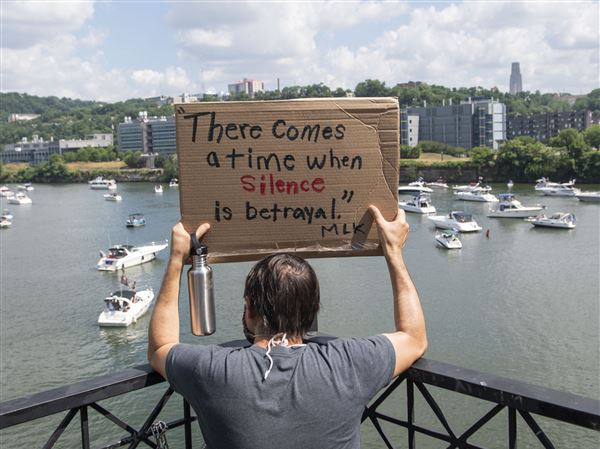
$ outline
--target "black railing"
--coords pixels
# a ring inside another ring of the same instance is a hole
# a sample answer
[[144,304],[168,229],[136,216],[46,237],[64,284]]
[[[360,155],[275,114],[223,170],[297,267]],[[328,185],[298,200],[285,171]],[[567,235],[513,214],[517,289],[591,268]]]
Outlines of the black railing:
[[[362,419],[371,421],[388,449],[393,447],[390,436],[383,431],[382,422],[390,423],[407,429],[409,449],[415,448],[415,434],[422,434],[447,443],[449,448],[481,448],[469,443],[469,439],[503,410],[508,408],[508,448],[516,449],[517,433],[517,416],[521,416],[527,427],[545,448],[555,447],[532,415],[542,416],[596,431],[600,431],[600,401],[479,372],[421,358],[408,371],[393,381],[365,410]],[[79,413],[82,449],[90,448],[88,413],[90,408],[123,429],[128,434],[102,448],[109,449],[125,446],[132,449],[142,444],[156,449],[155,420],[173,393],[169,387],[139,429],[135,429],[101,406],[97,402],[161,383],[163,379],[148,365],[142,365],[113,375],[103,376],[36,394],[28,397],[8,401],[0,404],[0,430],[66,411],[66,415],[43,447],[51,449],[74,418]],[[460,434],[453,430],[441,408],[427,387],[434,386],[442,389],[477,398],[492,403],[492,407],[467,429]],[[406,419],[395,418],[378,411],[403,382],[406,386]],[[415,423],[415,388],[419,392],[438,420],[444,431],[424,427]],[[166,428],[171,429],[184,426],[185,449],[192,449],[192,433],[191,424],[197,419],[192,414],[188,403],[183,400],[183,418],[166,423]]]

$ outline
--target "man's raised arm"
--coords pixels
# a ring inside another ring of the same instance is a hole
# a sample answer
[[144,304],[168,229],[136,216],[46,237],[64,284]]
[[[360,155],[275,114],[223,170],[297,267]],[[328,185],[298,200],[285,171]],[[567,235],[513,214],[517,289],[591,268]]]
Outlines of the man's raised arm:
[[[179,342],[179,309],[178,305],[181,273],[185,262],[189,257],[191,246],[191,239],[180,221],[173,227],[171,235],[171,251],[168,264],[157,300],[154,307],[149,327],[148,344],[148,359],[154,369],[166,379],[166,371],[165,367],[167,354],[171,348]],[[209,224],[202,224],[196,231],[197,236],[200,240],[209,229]]]
[[419,358],[423,355],[427,348],[427,341],[425,321],[417,291],[410,277],[402,256],[402,249],[408,236],[409,225],[405,222],[405,212],[399,209],[394,221],[388,222],[376,207],[372,206],[369,209],[374,219],[378,229],[379,237],[387,263],[393,290],[395,326],[397,332],[384,335],[393,343],[396,357],[394,376],[397,376],[407,369]]

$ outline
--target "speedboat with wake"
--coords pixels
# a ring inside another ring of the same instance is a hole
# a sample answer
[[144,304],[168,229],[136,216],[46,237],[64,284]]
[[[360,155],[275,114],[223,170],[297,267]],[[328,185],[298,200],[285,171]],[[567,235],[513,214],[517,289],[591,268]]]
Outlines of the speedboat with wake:
[[498,207],[495,209],[490,209],[487,217],[504,218],[527,218],[535,215],[546,207],[542,205],[528,206],[523,206],[521,202],[516,199],[514,194],[509,193],[499,194],[500,201]]
[[122,196],[119,194],[115,192],[107,194],[104,194],[104,199],[107,201],[114,201],[114,202],[123,200],[122,199]]
[[436,211],[435,207],[432,204],[430,195],[424,193],[414,197],[408,201],[398,201],[398,207],[408,212],[418,213],[422,214],[435,213]]
[[576,220],[575,215],[570,213],[557,212],[548,217],[543,214],[536,217],[525,219],[533,225],[539,227],[545,227],[567,229],[571,229],[575,228],[575,224]]
[[98,270],[105,271],[115,271],[148,262],[155,259],[157,253],[165,249],[168,245],[168,240],[157,242],[152,242],[136,246],[130,245],[117,245],[111,246],[106,254],[101,251],[100,254],[101,257],[97,264]]
[[446,215],[429,216],[428,219],[432,221],[437,228],[451,230],[455,229],[461,232],[475,232],[483,230],[474,219],[471,214],[468,214],[462,211],[453,211]]
[[154,298],[154,294],[152,288],[148,288],[138,292],[130,288],[114,292],[104,299],[105,306],[98,319],[98,325],[102,327],[126,327],[135,322],[143,315],[147,312]]
[[451,231],[446,231],[436,232],[435,239],[437,244],[442,247],[448,249],[462,249],[462,243],[457,235],[459,231],[453,230]]

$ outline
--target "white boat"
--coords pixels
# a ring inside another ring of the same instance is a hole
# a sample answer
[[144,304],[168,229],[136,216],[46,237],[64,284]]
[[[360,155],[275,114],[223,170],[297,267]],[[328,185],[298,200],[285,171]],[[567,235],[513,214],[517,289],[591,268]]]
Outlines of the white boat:
[[154,298],[154,294],[152,288],[148,288],[138,292],[129,289],[116,291],[104,299],[105,306],[98,319],[98,325],[102,327],[126,327],[135,322],[143,315],[147,312]]
[[155,185],[154,189],[155,193],[160,194],[164,193],[163,192],[163,188],[162,185]]
[[34,189],[33,185],[30,183],[24,183],[24,186],[27,191],[33,191]]
[[445,182],[444,182],[443,178],[439,178],[434,182],[428,182],[427,185],[428,187],[436,189],[448,189],[449,185]]
[[117,184],[115,180],[111,179],[105,179],[101,176],[100,176],[88,182],[91,189],[96,190],[117,190]]
[[8,220],[12,220],[14,217],[12,213],[7,209],[3,209],[2,212],[2,217],[8,219]]
[[437,228],[453,230],[454,228],[460,232],[475,232],[483,230],[472,217],[473,216],[462,211],[453,211],[446,215],[429,216],[428,219],[432,221]]
[[549,178],[543,177],[536,180],[536,184],[534,188],[535,190],[542,191],[547,188],[556,188],[562,186],[569,187],[573,187],[575,183],[575,179],[570,180],[569,182],[563,183],[550,182]]
[[119,194],[115,192],[112,193],[104,194],[104,199],[107,201],[120,201],[122,200],[122,196]]
[[179,187],[178,180],[177,178],[174,178],[170,180],[169,185],[170,188],[174,188]]
[[107,254],[100,252],[101,257],[97,264],[98,270],[105,271],[115,271],[148,262],[154,259],[157,253],[165,249],[168,245],[168,239],[160,242],[151,242],[137,246],[129,245],[117,245],[110,247]]
[[572,185],[560,184],[556,186],[544,187],[536,190],[543,192],[542,193],[547,196],[560,196],[573,197],[582,192],[579,189],[575,188]]
[[487,217],[506,218],[527,218],[535,215],[540,211],[546,207],[541,205],[529,206],[523,206],[521,202],[516,199],[514,194],[506,193],[499,195],[500,199],[499,206],[495,209],[490,209]]
[[507,187],[508,189],[512,189],[514,185],[513,181],[511,180],[510,179],[507,183]]
[[571,229],[575,228],[575,222],[576,220],[575,215],[570,213],[557,212],[548,217],[544,214],[534,217],[525,220],[538,227],[546,227],[566,229]]
[[127,221],[126,222],[126,227],[140,227],[145,225],[146,224],[146,220],[144,215],[139,213],[129,214]]
[[408,201],[398,201],[398,207],[408,212],[418,213],[422,214],[435,213],[436,211],[435,207],[432,204],[430,195],[426,194],[421,194],[414,197]]
[[0,186],[0,197],[10,198],[14,196],[14,192],[10,190],[11,189],[6,186],[2,186],[1,188]]
[[437,232],[435,236],[436,243],[440,246],[447,249],[462,249],[462,243],[458,237],[456,231],[443,231],[441,232]]
[[32,204],[32,202],[31,198],[26,195],[26,193],[19,191],[21,192],[17,192],[14,196],[9,198],[9,203],[12,204],[16,204],[20,205],[27,204]]
[[434,191],[425,184],[423,178],[419,177],[418,180],[410,183],[406,186],[399,186],[397,191],[401,194],[406,194],[413,193],[411,194],[430,193]]
[[473,190],[471,191],[463,191],[455,192],[455,195],[457,195],[458,199],[465,201],[486,202],[497,202],[499,201],[497,197],[489,193],[479,190]]
[[580,201],[589,202],[600,202],[600,191],[595,191],[597,192],[580,192],[575,195]]
[[491,187],[478,182],[479,183],[474,183],[467,185],[456,185],[452,187],[454,193],[463,192],[472,192],[476,191],[485,192],[489,192],[493,189]]
[[3,215],[0,219],[0,228],[7,228],[11,226],[12,225],[12,221],[6,217],[4,216]]

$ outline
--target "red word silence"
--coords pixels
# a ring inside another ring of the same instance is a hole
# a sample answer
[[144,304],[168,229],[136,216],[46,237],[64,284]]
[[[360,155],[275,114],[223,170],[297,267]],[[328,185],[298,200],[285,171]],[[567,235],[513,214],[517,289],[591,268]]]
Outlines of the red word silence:
[[248,192],[253,192],[257,191],[262,195],[275,194],[282,193],[280,194],[294,195],[300,193],[306,193],[311,192],[322,193],[325,189],[325,182],[323,178],[317,177],[311,180],[307,179],[303,179],[298,181],[285,180],[280,178],[276,178],[271,174],[267,175],[261,175],[258,181],[255,176],[249,175],[243,175],[240,179],[243,189]]

